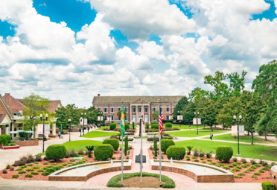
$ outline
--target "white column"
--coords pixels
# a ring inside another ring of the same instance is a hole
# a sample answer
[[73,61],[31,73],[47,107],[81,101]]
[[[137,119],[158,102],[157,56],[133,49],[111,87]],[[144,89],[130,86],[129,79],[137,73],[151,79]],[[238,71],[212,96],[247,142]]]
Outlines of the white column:
[[52,128],[52,135],[56,136],[56,123],[53,123]]

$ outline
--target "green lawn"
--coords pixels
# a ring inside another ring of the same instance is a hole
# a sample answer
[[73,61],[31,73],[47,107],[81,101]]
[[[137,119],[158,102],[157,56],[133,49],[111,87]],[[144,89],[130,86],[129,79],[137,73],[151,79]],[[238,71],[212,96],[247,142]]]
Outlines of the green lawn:
[[73,150],[77,151],[82,150],[80,149],[86,150],[86,146],[96,146],[102,144],[102,142],[93,140],[78,140],[76,141],[72,141],[64,143],[65,146],[67,150]]
[[[198,127],[196,125],[188,125],[180,124],[182,125],[178,124],[173,124],[172,127],[175,127],[181,129],[195,129]],[[205,127],[200,125],[198,126],[199,129]]]
[[[276,147],[257,145],[250,145],[240,144],[240,149],[241,157],[252,158],[267,160],[277,161],[277,145]],[[211,151],[215,153],[217,147],[224,146],[232,147],[234,152],[235,157],[237,154],[237,144],[235,143],[231,143],[219,142],[208,140],[187,140],[189,141],[184,141],[176,142],[177,145],[186,146],[192,146],[197,149],[205,152],[209,152]]]
[[[219,140],[234,141],[236,142],[237,140],[237,138],[232,136],[231,134],[225,134],[218,136],[214,136],[214,138],[212,139]],[[257,143],[274,143],[271,141],[266,141],[263,139],[258,137],[254,137],[254,144]],[[246,142],[251,143],[251,136],[240,136],[240,141],[242,142]],[[277,146],[277,143],[276,144]]]
[[91,138],[104,137],[108,137],[110,136],[119,134],[119,132],[112,132],[108,131],[94,130],[96,131],[92,131],[90,132],[85,134],[83,137],[87,138]]
[[[171,136],[180,137],[193,137],[209,135],[212,133],[211,130],[207,129],[199,129],[199,133],[197,136],[197,131],[196,129],[194,130],[188,130],[174,131],[165,132],[167,133],[171,135]],[[213,130],[213,134],[216,134],[225,132],[227,131],[221,130]]]

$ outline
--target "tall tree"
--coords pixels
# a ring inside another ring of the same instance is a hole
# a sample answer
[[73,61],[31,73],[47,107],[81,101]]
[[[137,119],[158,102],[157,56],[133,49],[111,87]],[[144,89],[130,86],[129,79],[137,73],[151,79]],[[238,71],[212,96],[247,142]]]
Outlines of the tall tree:
[[175,118],[176,118],[178,114],[182,112],[182,111],[186,106],[188,104],[188,100],[186,96],[185,96],[179,100],[174,109],[174,110],[173,114]]
[[80,120],[81,115],[79,109],[74,105],[76,104],[70,104],[61,107],[56,110],[57,123],[59,127],[60,126],[62,125],[65,128],[67,128],[69,124],[68,119],[71,119],[71,123],[69,123],[73,126],[78,125]]
[[218,99],[223,97],[227,97],[229,96],[229,92],[228,85],[224,81],[226,80],[226,76],[223,72],[217,71],[216,71],[214,76],[210,75],[205,76],[204,81],[205,84],[207,84],[211,85],[214,89],[213,93],[212,91],[211,93],[211,97],[215,99]]
[[245,86],[244,87],[245,83],[245,77],[247,73],[246,71],[242,71],[241,76],[240,74],[236,72],[229,74],[227,74],[227,78],[229,79],[230,86],[230,90],[231,94],[235,96],[239,96],[242,92],[243,91]]

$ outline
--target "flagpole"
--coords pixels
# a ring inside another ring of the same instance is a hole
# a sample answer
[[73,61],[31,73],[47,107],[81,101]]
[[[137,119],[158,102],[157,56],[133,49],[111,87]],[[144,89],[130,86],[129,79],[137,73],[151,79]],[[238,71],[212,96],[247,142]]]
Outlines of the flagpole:
[[125,122],[124,124],[125,117],[124,113],[125,109],[124,110],[123,106],[122,104],[121,111],[121,121],[120,125],[121,129],[121,183],[123,183],[123,174],[124,176],[123,172],[124,168],[123,161],[123,140],[125,133]]
[[161,145],[161,141],[162,129],[160,125],[160,122],[163,122],[161,121],[160,121],[161,119],[162,109],[160,106],[160,110],[159,121],[159,169],[160,177],[159,175],[160,182],[162,182],[161,178],[162,174],[161,169],[162,171],[162,158]]

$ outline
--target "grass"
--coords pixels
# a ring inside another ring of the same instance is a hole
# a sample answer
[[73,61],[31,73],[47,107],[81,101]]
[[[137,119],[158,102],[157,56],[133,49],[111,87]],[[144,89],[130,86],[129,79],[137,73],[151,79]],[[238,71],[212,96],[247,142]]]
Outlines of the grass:
[[119,134],[119,132],[112,132],[108,131],[94,130],[96,131],[92,131],[90,132],[85,134],[83,137],[87,138],[91,138],[104,137],[108,137],[110,136]]
[[[252,145],[240,144],[240,156],[242,157],[258,159],[267,160],[277,161],[277,147],[257,145]],[[235,143],[219,142],[208,140],[187,140],[189,141],[184,141],[176,142],[176,145],[185,146],[191,146],[195,149],[201,150],[205,152],[211,152],[211,151],[215,153],[217,147],[225,146],[230,147],[232,147],[234,152],[234,156],[238,155],[237,154],[237,144]]]
[[197,131],[196,129],[194,130],[187,130],[175,131],[165,132],[167,133],[171,135],[171,136],[178,137],[191,137],[204,136],[212,134],[210,133],[216,134],[225,132],[227,131],[221,130],[213,130],[213,131],[212,133],[210,129],[199,129],[199,133],[197,136]]
[[[231,134],[225,134],[218,136],[214,136],[214,138],[212,139],[219,140],[234,141],[236,142],[237,140],[237,138],[232,136]],[[257,137],[254,136],[254,144],[257,143],[272,143],[272,141],[265,141],[264,139]],[[240,141],[243,142],[251,143],[251,136],[240,136]]]
[[[123,187],[123,185],[121,183],[121,174],[120,174],[113,177],[108,181],[107,186],[110,187]],[[163,183],[161,187],[166,188],[175,188],[175,182],[170,178],[164,175],[162,175],[162,179],[161,177]],[[140,173],[138,172],[136,173],[126,173],[123,175],[123,179],[128,179],[134,177],[139,177],[140,175]],[[143,172],[142,175],[144,177],[154,177],[159,179],[159,174],[156,174]]]
[[[180,124],[182,125],[178,124],[174,124],[171,126],[176,128],[183,129],[195,129],[198,127],[196,125],[188,125]],[[198,128],[200,128],[198,129],[205,127],[201,125],[199,125]]]
[[67,150],[72,150],[77,151],[82,150],[86,150],[86,146],[95,146],[103,144],[101,143],[103,142],[92,140],[78,140],[76,141],[72,141],[64,143],[65,146]]

